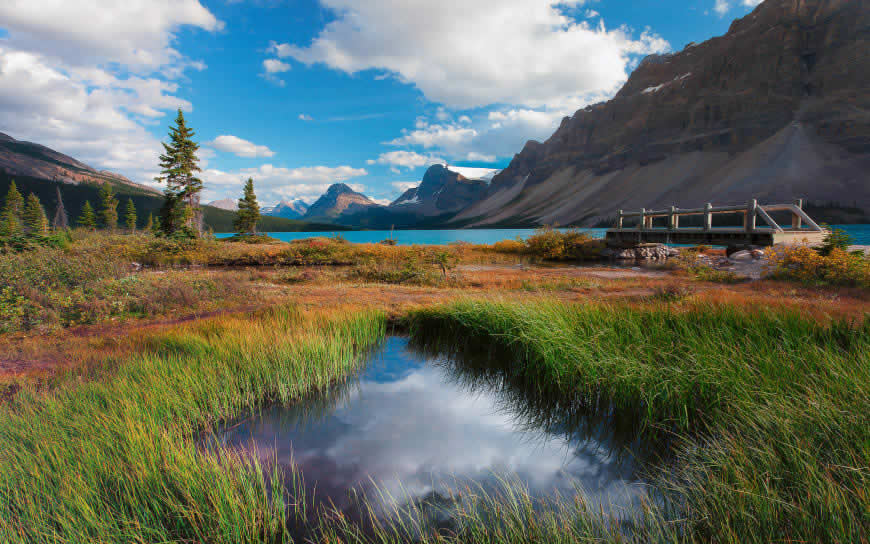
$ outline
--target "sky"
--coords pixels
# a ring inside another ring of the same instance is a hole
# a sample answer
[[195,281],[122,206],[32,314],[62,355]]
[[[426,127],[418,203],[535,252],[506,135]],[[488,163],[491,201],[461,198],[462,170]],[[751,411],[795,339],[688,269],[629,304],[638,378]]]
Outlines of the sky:
[[418,183],[429,165],[443,162],[457,167],[504,168],[529,139],[545,140],[565,117],[588,104],[612,98],[644,55],[680,51],[685,45],[725,33],[733,19],[749,13],[759,0],[127,0],[3,0],[0,4],[0,131],[17,139],[38,142],[95,166],[156,187],[158,153],[179,107],[199,141],[205,201],[240,197],[244,180],[251,176],[262,204],[301,198],[311,203],[332,183],[343,182],[384,204]]

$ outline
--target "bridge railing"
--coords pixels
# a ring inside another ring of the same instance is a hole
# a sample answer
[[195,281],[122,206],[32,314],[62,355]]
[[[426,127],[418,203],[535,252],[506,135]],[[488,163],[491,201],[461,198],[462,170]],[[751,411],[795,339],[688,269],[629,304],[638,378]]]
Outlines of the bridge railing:
[[[725,230],[747,232],[781,232],[806,231],[821,232],[825,231],[803,211],[803,202],[799,199],[790,204],[776,204],[760,205],[754,198],[745,205],[717,206],[708,203],[702,208],[683,209],[673,206],[664,210],[650,210],[642,209],[638,212],[626,212],[620,209],[617,214],[615,231],[640,231],[653,230],[653,218],[668,217],[667,231],[720,231]],[[713,214],[729,214],[740,213],[744,215],[743,228],[714,228],[712,224]],[[703,228],[680,228],[680,217],[703,215]],[[770,214],[779,211],[791,211],[791,227],[785,229],[778,224]],[[624,228],[624,218],[640,217],[638,228]],[[756,218],[760,216],[767,227],[758,227]],[[804,222],[808,228],[803,228]]]

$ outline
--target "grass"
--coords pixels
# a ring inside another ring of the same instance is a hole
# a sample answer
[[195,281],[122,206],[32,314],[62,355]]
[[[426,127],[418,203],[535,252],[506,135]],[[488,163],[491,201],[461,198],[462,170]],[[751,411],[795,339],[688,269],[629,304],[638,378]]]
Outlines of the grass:
[[[862,542],[870,527],[870,322],[819,324],[791,311],[750,312],[726,306],[688,305],[680,310],[672,305],[643,308],[469,301],[415,312],[410,319],[412,335],[440,343],[486,342],[519,356],[503,363],[509,375],[546,395],[583,398],[589,411],[642,420],[647,439],[666,439],[674,445],[674,466],[659,476],[658,488],[672,507],[650,517],[653,523],[637,533],[660,540],[700,542]],[[677,517],[684,521],[670,525],[663,520]]]
[[199,436],[214,423],[270,402],[291,402],[310,389],[323,387],[351,371],[358,363],[360,354],[377,343],[384,334],[385,320],[381,313],[334,314],[302,313],[289,307],[264,311],[252,316],[224,317],[144,340],[142,353],[124,361],[105,361],[103,366],[90,369],[85,379],[70,375],[48,393],[26,386],[0,413],[0,540],[10,542],[287,542],[287,506],[275,475],[270,479],[255,462],[208,453],[197,447]]

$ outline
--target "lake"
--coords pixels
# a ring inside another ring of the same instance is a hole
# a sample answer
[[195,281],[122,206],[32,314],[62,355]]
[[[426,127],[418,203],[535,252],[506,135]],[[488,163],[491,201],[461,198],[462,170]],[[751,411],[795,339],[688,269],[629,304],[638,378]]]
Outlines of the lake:
[[288,467],[293,465],[303,476],[307,493],[314,493],[313,505],[331,504],[350,520],[359,513],[351,491],[365,495],[369,505],[382,514],[436,499],[442,507],[452,502],[450,491],[467,484],[496,493],[504,478],[523,485],[532,497],[545,498],[560,495],[570,500],[581,487],[595,511],[599,505],[616,513],[633,511],[647,495],[646,486],[638,478],[630,447],[635,431],[617,432],[603,420],[595,421],[569,413],[564,404],[554,408],[538,404],[488,371],[479,374],[460,360],[424,354],[410,347],[406,337],[391,336],[371,355],[365,368],[351,380],[331,390],[313,395],[292,406],[272,406],[226,426],[217,433],[218,444]]
[[[463,241],[478,244],[489,244],[506,239],[525,238],[534,233],[535,229],[456,229],[452,230],[395,230],[391,234],[398,244],[440,245]],[[332,236],[338,234],[350,242],[359,243],[376,243],[391,237],[390,231],[342,231],[333,233],[327,232],[284,232],[266,233],[272,237],[283,241],[287,241],[322,236]],[[834,225],[853,236],[855,244],[870,245],[870,225]],[[607,229],[577,229],[597,238],[602,238]],[[233,235],[228,233],[220,233],[217,237],[227,237]]]

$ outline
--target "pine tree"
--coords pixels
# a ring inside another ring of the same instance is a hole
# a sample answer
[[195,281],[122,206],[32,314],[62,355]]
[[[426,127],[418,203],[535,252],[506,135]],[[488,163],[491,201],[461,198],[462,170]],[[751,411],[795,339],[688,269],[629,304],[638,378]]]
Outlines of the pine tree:
[[81,214],[77,220],[79,226],[89,230],[94,230],[97,225],[97,218],[90,201],[85,201],[84,205],[83,205]]
[[45,236],[48,232],[48,221],[44,210],[38,198],[34,193],[30,193],[27,198],[23,214],[25,227],[30,235],[40,235]]
[[64,206],[59,185],[56,188],[56,210],[52,222],[52,228],[59,230],[67,229],[69,226],[69,218]]
[[236,231],[241,234],[252,234],[256,232],[257,223],[260,218],[260,208],[254,190],[252,177],[248,179],[244,187],[244,196],[238,200],[238,208],[237,215],[234,221],[234,227]]
[[146,222],[144,229],[147,233],[152,231],[154,227],[153,219],[153,215],[150,211]]
[[24,200],[13,180],[10,184],[2,211],[0,211],[0,236],[14,236],[22,233],[23,229],[23,223],[22,218]]
[[156,215],[153,219],[151,230],[152,234],[156,236],[160,235],[163,231],[161,225],[160,217]]
[[118,214],[117,209],[118,205],[118,201],[110,184],[107,182],[101,185],[99,193],[100,203],[101,207],[100,212],[100,221],[103,227],[110,230],[116,230],[118,221]]
[[132,200],[132,198],[128,198],[125,211],[125,226],[130,232],[134,232],[136,228],[137,218],[137,214],[135,206]]
[[170,143],[162,143],[165,153],[160,156],[161,176],[156,177],[156,181],[167,184],[164,192],[166,199],[161,214],[164,233],[170,234],[185,226],[191,227],[199,235],[202,229],[202,213],[200,207],[200,194],[203,182],[195,175],[202,170],[198,165],[199,160],[196,154],[199,146],[193,141],[194,131],[187,126],[181,109],[179,108],[174,127],[170,127]]

